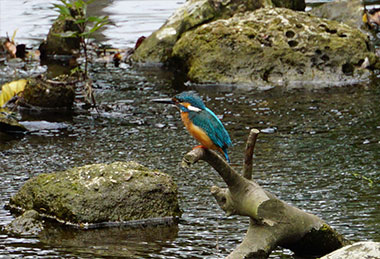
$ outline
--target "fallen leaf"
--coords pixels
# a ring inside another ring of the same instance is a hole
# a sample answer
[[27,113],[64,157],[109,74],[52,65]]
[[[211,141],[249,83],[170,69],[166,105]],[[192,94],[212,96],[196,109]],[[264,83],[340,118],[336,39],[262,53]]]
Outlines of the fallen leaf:
[[15,45],[15,43],[14,45],[11,41],[7,41],[3,44],[4,46],[4,47],[9,54],[10,54],[12,58],[15,58],[16,57],[16,53],[17,49]]
[[2,86],[0,96],[0,107],[2,107],[13,97],[17,94],[23,91],[27,82],[27,80],[25,79],[20,79],[20,80],[9,82],[11,83],[7,83]]

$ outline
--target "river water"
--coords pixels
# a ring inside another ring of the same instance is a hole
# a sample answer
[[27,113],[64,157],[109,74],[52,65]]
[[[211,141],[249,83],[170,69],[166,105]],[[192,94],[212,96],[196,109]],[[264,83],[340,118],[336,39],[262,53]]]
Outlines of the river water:
[[[78,110],[71,113],[31,114],[23,113],[23,120],[43,120],[66,123],[67,129],[34,132],[24,136],[0,135],[0,224],[5,225],[14,218],[3,206],[27,179],[40,173],[57,171],[92,163],[135,160],[148,167],[161,170],[173,176],[179,187],[180,199],[183,217],[178,227],[159,227],[144,229],[111,228],[85,231],[67,228],[47,227],[39,237],[11,237],[0,232],[0,258],[19,257],[62,258],[95,258],[111,256],[130,258],[222,258],[232,251],[244,236],[248,222],[246,218],[236,216],[226,217],[211,196],[209,190],[212,185],[224,186],[219,176],[204,162],[185,172],[180,166],[181,157],[196,144],[183,127],[176,109],[151,102],[151,99],[171,96],[190,87],[198,91],[203,97],[208,107],[220,116],[232,138],[231,163],[237,170],[241,169],[245,141],[250,128],[254,127],[264,131],[259,137],[255,150],[254,177],[258,183],[285,201],[322,218],[347,238],[354,241],[365,240],[380,241],[380,187],[380,82],[376,77],[371,84],[319,91],[283,91],[274,89],[260,92],[246,92],[230,87],[204,87],[188,86],[174,77],[170,72],[154,68],[131,69],[128,65],[117,68],[110,64],[105,66],[95,66],[91,69],[97,101],[100,105],[109,107],[105,113],[85,112]],[[183,1],[116,1],[103,1],[93,12],[108,15],[115,24],[98,35],[103,41],[116,47],[133,46],[136,38],[142,35],[148,35],[162,24],[165,20]],[[7,30],[10,36],[17,27],[16,41],[35,47],[44,38],[55,15],[50,1],[0,0],[0,28],[2,37]],[[0,65],[0,84],[23,75],[20,71],[15,74]],[[271,258],[292,258],[290,251],[278,249]]]

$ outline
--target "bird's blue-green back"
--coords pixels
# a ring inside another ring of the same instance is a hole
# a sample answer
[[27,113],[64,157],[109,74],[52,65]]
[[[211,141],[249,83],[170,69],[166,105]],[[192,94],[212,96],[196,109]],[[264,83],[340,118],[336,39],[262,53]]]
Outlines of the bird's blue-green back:
[[189,114],[189,119],[197,126],[203,129],[213,142],[216,145],[224,150],[232,144],[230,137],[228,133],[221,122],[213,112],[205,106],[205,109],[200,112],[196,112],[190,111]]

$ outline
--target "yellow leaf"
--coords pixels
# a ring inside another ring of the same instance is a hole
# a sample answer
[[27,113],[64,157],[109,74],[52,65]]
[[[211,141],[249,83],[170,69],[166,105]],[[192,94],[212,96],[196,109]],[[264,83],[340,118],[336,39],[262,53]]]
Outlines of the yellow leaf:
[[2,107],[13,97],[17,94],[23,91],[27,82],[27,80],[25,79],[20,79],[20,80],[9,82],[11,83],[7,83],[2,86],[0,94],[0,107]]
[[11,40],[12,43],[14,43],[14,41],[16,34],[18,30],[18,27],[13,33]]

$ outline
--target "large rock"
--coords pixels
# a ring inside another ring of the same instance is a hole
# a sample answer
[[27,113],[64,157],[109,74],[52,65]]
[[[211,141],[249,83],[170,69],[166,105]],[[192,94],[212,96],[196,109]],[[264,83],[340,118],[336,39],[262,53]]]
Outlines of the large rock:
[[150,170],[134,162],[117,162],[110,164],[96,164],[75,168],[62,172],[42,174],[27,181],[17,193],[10,199],[9,208],[24,211],[33,209],[43,216],[53,218],[66,223],[81,225],[88,223],[121,222],[135,220],[177,217],[181,215],[177,198],[177,187],[170,176],[161,172]]
[[320,258],[323,259],[340,259],[344,258],[355,259],[362,259],[366,258],[371,259],[376,259],[380,258],[380,243],[378,242],[373,242],[370,241],[366,242],[358,242],[351,245],[346,246],[335,251],[329,254],[322,257]]
[[371,74],[368,69],[363,69],[363,63],[372,68],[379,67],[378,57],[368,49],[368,37],[358,30],[341,23],[315,17],[307,13],[297,12],[283,8],[262,8],[252,12],[236,15],[228,19],[222,19],[205,24],[183,34],[174,46],[171,61],[173,66],[182,67],[191,81],[199,83],[216,83],[244,85],[250,87],[271,86],[302,87],[316,87],[337,86],[357,83],[367,80]]
[[238,13],[255,10],[259,8],[275,6],[292,8],[296,10],[304,10],[306,1],[302,0],[228,0],[188,0],[181,8],[177,9],[171,17],[156,31],[146,39],[142,43],[131,58],[134,62],[153,63],[165,63],[171,55],[173,46],[183,33],[187,31],[195,28],[203,24],[219,19],[226,19]]

